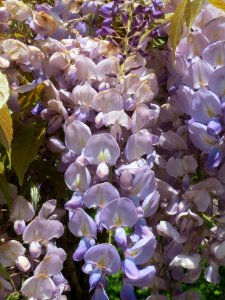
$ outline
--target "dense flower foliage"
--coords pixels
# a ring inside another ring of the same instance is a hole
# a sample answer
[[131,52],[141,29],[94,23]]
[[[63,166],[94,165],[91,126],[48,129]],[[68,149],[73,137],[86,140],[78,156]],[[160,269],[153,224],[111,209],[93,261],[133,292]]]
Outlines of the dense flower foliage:
[[[180,300],[201,298],[197,291],[182,291],[182,283],[193,284],[199,279],[202,271],[202,264],[206,264],[204,274],[206,281],[216,284],[220,282],[219,267],[224,266],[225,250],[224,210],[225,180],[224,119],[225,47],[225,12],[205,2],[192,24],[184,27],[183,36],[176,49],[171,49],[170,20],[180,8],[179,1],[139,1],[115,0],[110,2],[102,0],[94,1],[49,1],[45,3],[29,3],[13,0],[0,1],[0,208],[1,235],[0,244],[0,299],[12,300],[21,297],[31,300],[56,300],[77,299],[108,300],[107,290],[109,277],[121,271],[122,277],[120,300],[136,300],[135,288],[149,288],[149,296],[146,300],[169,299]],[[84,285],[78,283],[84,277]]]

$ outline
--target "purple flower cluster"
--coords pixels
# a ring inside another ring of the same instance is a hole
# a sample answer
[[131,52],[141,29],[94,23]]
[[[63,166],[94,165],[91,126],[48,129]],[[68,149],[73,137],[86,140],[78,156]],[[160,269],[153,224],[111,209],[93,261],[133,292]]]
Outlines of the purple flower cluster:
[[[71,199],[66,203],[65,207],[69,212],[69,229],[77,237],[82,238],[72,257],[76,261],[84,259],[83,272],[89,274],[90,291],[95,290],[92,299],[108,299],[105,290],[107,283],[107,276],[117,273],[121,267],[124,274],[122,296],[125,299],[127,293],[131,293],[130,287],[135,286],[144,287],[150,285],[156,272],[155,266],[145,264],[151,259],[156,245],[156,241],[151,229],[146,222],[145,217],[154,214],[159,204],[159,195],[156,189],[154,173],[142,155],[152,155],[154,145],[158,143],[158,137],[149,131],[149,124],[153,127],[159,114],[159,107],[151,102],[158,91],[156,76],[148,71],[145,59],[136,55],[125,60],[124,69],[127,75],[121,74],[119,61],[116,56],[103,57],[95,50],[95,59],[91,59],[92,52],[85,56],[78,54],[76,60],[76,68],[78,68],[76,85],[71,92],[70,100],[73,107],[73,113],[66,117],[64,128],[65,142],[60,169],[65,171],[65,181],[69,189],[74,191]],[[108,242],[101,244],[96,244],[98,236],[104,231],[108,231]],[[94,220],[87,213],[90,208],[95,208],[95,215]],[[123,258],[119,255],[118,251],[112,244],[112,240],[123,253]],[[138,65],[133,72],[132,67],[138,59]],[[57,146],[56,138],[52,138],[52,145]],[[130,234],[126,233],[126,228],[133,229]],[[143,114],[149,116],[143,123]],[[41,113],[46,115],[46,110]]]
[[[61,248],[57,247],[55,239],[60,238],[64,233],[64,225],[57,219],[61,212],[56,209],[57,200],[53,199],[45,202],[40,209],[36,217],[33,205],[22,196],[16,194],[16,187],[11,185],[11,196],[14,201],[10,210],[10,216],[11,220],[14,224],[14,230],[17,235],[21,237],[20,242],[14,239],[10,239],[0,246],[0,261],[3,267],[8,268],[9,266],[12,271],[16,269],[28,277],[22,284],[21,289],[21,293],[30,299],[61,299],[61,294],[65,291],[70,290],[68,282],[64,277],[61,272],[63,268],[63,264],[67,256],[66,252]],[[1,277],[1,292],[14,290],[12,284]],[[14,273],[15,279],[20,285],[20,273]]]
[[[223,52],[224,38],[224,13],[207,4],[196,18],[189,35],[183,37],[176,50],[174,64],[171,56],[168,62],[169,77],[167,83],[167,87],[171,94],[167,103],[162,106],[160,117],[163,126],[168,131],[164,134],[173,134],[175,147],[168,149],[172,151],[177,150],[168,159],[165,165],[168,174],[174,184],[178,184],[178,180],[182,180],[182,201],[178,206],[182,205],[181,212],[177,216],[177,203],[175,200],[171,207],[175,223],[186,240],[185,255],[188,254],[194,265],[189,267],[195,274],[187,280],[193,282],[200,274],[200,257],[208,263],[205,272],[206,280],[215,284],[220,282],[219,267],[224,265],[222,260],[224,256],[223,247],[223,222],[224,206],[223,202],[224,192],[224,98],[223,92],[224,72],[224,56]],[[180,252],[171,262],[171,266],[184,266]],[[202,228],[206,221],[210,223],[209,229]],[[204,249],[200,253],[198,245],[204,245]],[[191,177],[190,173],[196,173],[198,178]],[[160,140],[166,147],[166,139]],[[187,154],[193,154],[188,159]],[[216,31],[211,30],[216,27]]]
[[[215,284],[219,282],[219,267],[224,265],[225,252],[224,215],[225,154],[224,145],[224,87],[225,75],[224,34],[225,14],[209,5],[205,5],[196,19],[189,34],[185,33],[176,51],[173,62],[169,45],[163,49],[152,49],[146,57],[147,45],[157,34],[157,29],[140,42],[141,36],[154,20],[162,17],[163,13],[172,9],[170,3],[164,7],[162,1],[81,1],[55,1],[54,5],[45,4],[29,6],[20,1],[5,0],[0,8],[0,28],[4,37],[0,45],[0,69],[7,77],[10,88],[10,96],[7,105],[18,119],[22,114],[24,122],[44,119],[47,125],[46,138],[40,156],[49,153],[51,160],[59,173],[63,174],[68,195],[62,204],[53,199],[33,204],[17,192],[15,185],[10,185],[10,198],[14,201],[9,210],[9,224],[0,245],[0,262],[13,279],[11,283],[0,273],[0,282],[2,297],[9,295],[10,291],[20,290],[21,294],[31,300],[63,300],[68,298],[63,293],[70,291],[69,283],[62,273],[70,246],[62,242],[64,249],[57,246],[56,239],[72,234],[77,244],[71,256],[76,266],[81,260],[82,271],[89,276],[89,289],[91,300],[108,300],[107,287],[109,276],[122,272],[121,300],[135,300],[134,287],[151,289],[151,294],[146,300],[169,299],[162,294],[169,293],[174,300],[200,299],[200,294],[192,291],[182,292],[182,283],[191,284],[197,281],[201,273],[201,263],[207,261],[205,276],[207,281]],[[42,91],[31,110],[22,113],[21,98],[41,86]],[[23,37],[17,38],[20,25],[25,32]],[[62,220],[66,209],[68,215],[65,227]],[[1,207],[5,205],[4,195],[0,195]],[[124,41],[119,41],[124,34]]]

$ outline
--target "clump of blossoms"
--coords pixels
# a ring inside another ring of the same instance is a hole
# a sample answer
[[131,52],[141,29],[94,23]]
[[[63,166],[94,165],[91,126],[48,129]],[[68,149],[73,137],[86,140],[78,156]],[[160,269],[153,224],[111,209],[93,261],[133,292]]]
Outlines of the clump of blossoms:
[[[186,282],[194,282],[199,278],[201,270],[200,262],[201,258],[207,262],[207,266],[204,272],[205,279],[209,282],[216,284],[220,281],[219,267],[223,265],[223,223],[224,207],[223,203],[224,189],[223,171],[224,167],[224,140],[223,133],[224,129],[223,104],[223,71],[224,65],[223,52],[224,34],[222,29],[224,25],[224,13],[210,5],[206,5],[197,17],[192,26],[192,30],[188,37],[184,36],[176,49],[174,65],[171,56],[168,62],[169,77],[167,83],[170,94],[168,102],[161,107],[160,117],[161,123],[165,131],[161,137],[161,143],[165,150],[164,157],[164,168],[166,169],[169,182],[176,186],[180,183],[181,190],[176,196],[179,200],[173,198],[169,208],[170,221],[186,238],[181,249],[176,251],[176,256],[168,262],[171,267],[174,280]],[[181,275],[181,267],[191,270]],[[157,228],[161,230],[160,223]],[[216,27],[216,32],[211,30]],[[190,175],[195,172],[196,176]],[[193,274],[188,277],[188,273]]]
[[[1,3],[0,10],[2,41],[0,45],[0,69],[3,81],[0,91],[0,101],[7,99],[8,113],[14,121],[15,133],[12,148],[12,170],[9,151],[1,150],[0,180],[5,180],[8,190],[1,188],[1,223],[7,222],[1,229],[0,260],[3,270],[0,274],[1,298],[21,295],[31,300],[61,300],[70,299],[70,289],[77,299],[108,300],[107,289],[110,276],[122,272],[121,300],[136,300],[135,288],[150,288],[147,300],[166,299],[200,299],[199,293],[191,291],[183,292],[181,284],[192,284],[198,280],[202,271],[201,263],[206,261],[205,280],[215,284],[219,282],[219,267],[224,265],[224,206],[223,201],[225,180],[223,173],[225,168],[223,132],[224,122],[224,13],[206,3],[195,20],[189,34],[186,29],[173,60],[166,33],[168,29],[165,16],[176,9],[173,1],[164,5],[162,1],[56,1],[47,3],[27,5],[21,1],[7,0]],[[21,180],[23,157],[18,168],[13,146],[27,145],[26,151],[29,162],[34,160]],[[80,289],[88,287],[80,279],[81,269],[88,281],[89,295]],[[42,125],[45,130],[45,142],[38,142],[43,131],[38,131]],[[36,156],[32,156],[36,146]],[[18,175],[19,183],[13,171]]]

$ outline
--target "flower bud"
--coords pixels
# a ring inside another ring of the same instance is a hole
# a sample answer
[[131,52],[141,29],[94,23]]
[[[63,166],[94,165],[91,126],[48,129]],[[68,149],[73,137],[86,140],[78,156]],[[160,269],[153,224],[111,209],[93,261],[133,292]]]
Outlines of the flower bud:
[[122,228],[117,228],[115,232],[115,237],[114,235],[115,240],[118,245],[119,246],[123,249],[125,249],[127,246],[127,238],[125,230]]
[[106,163],[102,162],[98,165],[96,172],[96,176],[97,175],[99,179],[104,180],[106,180],[108,177],[109,173],[109,169]]
[[16,220],[14,223],[14,230],[17,235],[22,235],[26,227],[25,221],[23,220]]
[[23,272],[26,272],[30,269],[31,265],[28,259],[24,256],[20,256],[14,261],[16,262],[16,266],[19,270]]
[[29,248],[30,254],[31,254],[33,258],[37,258],[41,255],[42,251],[42,250],[41,246],[39,242],[35,242],[35,241],[31,243]]

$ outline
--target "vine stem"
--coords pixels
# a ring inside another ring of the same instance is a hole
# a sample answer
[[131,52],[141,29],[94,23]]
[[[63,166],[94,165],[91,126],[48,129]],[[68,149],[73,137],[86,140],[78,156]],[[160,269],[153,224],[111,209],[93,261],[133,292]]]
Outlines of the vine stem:
[[[131,3],[129,9],[129,16],[128,20],[127,25],[126,35],[124,39],[124,55],[127,56],[128,52],[129,43],[129,39],[128,34],[130,33],[132,21],[132,17],[134,5],[134,0],[131,0]],[[124,73],[124,62],[121,66],[120,71],[120,81],[122,80]]]
[[109,230],[109,232],[108,243],[111,244],[112,242],[112,230]]

